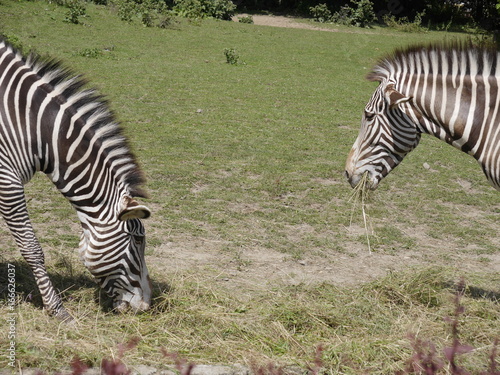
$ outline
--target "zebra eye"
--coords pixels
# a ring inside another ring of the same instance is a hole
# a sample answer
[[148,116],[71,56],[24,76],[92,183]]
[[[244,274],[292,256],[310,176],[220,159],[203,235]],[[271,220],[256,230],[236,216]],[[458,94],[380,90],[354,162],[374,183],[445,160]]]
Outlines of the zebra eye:
[[375,113],[370,112],[366,111],[365,110],[364,116],[365,114],[365,119],[368,121],[374,120],[372,119],[375,117]]
[[132,236],[135,243],[139,245],[140,244],[143,242],[143,238],[145,238],[143,236],[135,235]]

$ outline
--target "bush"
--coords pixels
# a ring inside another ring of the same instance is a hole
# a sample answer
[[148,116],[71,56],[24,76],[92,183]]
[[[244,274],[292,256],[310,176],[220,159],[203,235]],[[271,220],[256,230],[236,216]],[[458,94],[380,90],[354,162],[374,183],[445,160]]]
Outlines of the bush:
[[253,18],[251,15],[247,15],[249,16],[240,17],[239,20],[240,23],[252,24],[254,23]]
[[202,18],[205,12],[204,8],[200,0],[175,0],[174,3],[175,5],[173,9],[176,13],[178,15],[182,17],[193,19]]
[[209,13],[208,15],[217,19],[226,20],[231,20],[232,16],[235,14],[236,6],[231,0],[212,0],[208,1],[209,7]]
[[231,0],[174,0],[175,5],[174,10],[179,16],[195,19],[210,17],[223,20],[230,20],[233,15],[235,14],[236,6]]
[[373,3],[369,0],[352,0],[350,1],[358,7],[353,11],[353,22],[356,26],[361,27],[367,27],[376,20],[376,16],[373,7]]
[[399,19],[392,15],[385,15],[383,19],[384,23],[389,27],[405,32],[426,32],[428,29],[422,26],[422,18],[425,12],[417,13],[413,22],[410,22],[407,17],[403,17]]
[[161,14],[158,18],[158,27],[161,28],[168,28],[172,26],[177,22],[175,18],[175,17],[171,11],[167,11],[167,12]]
[[332,17],[332,21],[339,24],[361,27],[367,27],[371,24],[376,20],[376,16],[373,7],[373,3],[369,0],[351,0],[351,3],[356,7],[345,6],[341,7],[340,11],[336,12]]
[[146,27],[151,27],[156,26],[162,28],[166,28],[172,25],[175,21],[174,16],[172,11],[170,11],[164,1],[152,0],[144,0],[140,2],[137,2],[133,0],[111,0],[110,5],[116,9],[118,15],[122,21],[131,22],[135,19],[137,19]]
[[309,8],[310,13],[315,21],[323,23],[330,21],[332,17],[332,14],[328,7],[324,2],[313,7]]
[[113,0],[111,4],[113,4],[111,5],[117,9],[117,11],[118,15],[121,20],[127,22],[131,22],[133,18],[137,11],[137,7],[135,3],[136,2],[125,0]]
[[86,16],[86,9],[82,2],[78,0],[67,1],[66,5],[69,9],[67,13],[66,14],[65,22],[76,24],[80,24],[79,17],[82,16]]
[[225,47],[224,52],[226,58],[226,62],[231,65],[238,65],[239,61],[239,56],[235,49],[233,48],[226,48]]
[[352,10],[353,9],[348,6],[342,6],[339,11],[334,13],[331,18],[332,22],[336,23],[337,24],[351,26],[352,24]]

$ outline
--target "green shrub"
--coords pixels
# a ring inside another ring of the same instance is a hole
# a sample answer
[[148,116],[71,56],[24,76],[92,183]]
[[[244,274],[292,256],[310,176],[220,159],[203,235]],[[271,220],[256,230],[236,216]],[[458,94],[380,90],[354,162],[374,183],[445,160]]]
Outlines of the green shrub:
[[152,0],[144,0],[140,2],[132,0],[112,0],[109,4],[116,9],[118,15],[122,21],[131,22],[135,19],[139,20],[143,26],[148,27],[156,26],[162,28],[168,27],[174,23],[174,19],[173,12],[169,10],[164,1]]
[[126,0],[112,0],[111,4],[117,11],[119,18],[123,21],[127,22],[131,22],[137,11],[137,6],[135,2],[134,1]]
[[350,0],[354,7],[348,6],[348,5],[341,7],[340,11],[336,12],[332,17],[332,21],[339,24],[361,27],[367,27],[371,24],[376,20],[376,16],[373,7],[373,3],[369,0]]
[[79,24],[80,22],[79,18],[82,16],[86,16],[86,9],[82,2],[78,0],[67,1],[66,5],[69,9],[67,13],[66,14],[65,22],[76,24]]
[[310,13],[315,21],[323,23],[326,22],[330,21],[332,17],[332,14],[328,7],[324,2],[313,7],[309,8]]
[[422,26],[422,18],[425,12],[418,13],[415,17],[413,22],[409,21],[407,17],[403,17],[398,19],[393,15],[388,15],[384,16],[383,20],[385,24],[389,27],[405,32],[414,32],[412,33],[421,32],[426,32],[428,29]]
[[331,18],[332,22],[336,23],[337,24],[351,26],[352,24],[352,15],[353,9],[346,5],[341,7],[340,10],[334,13]]
[[231,65],[237,65],[239,62],[239,56],[235,49],[233,48],[226,48],[225,47],[224,52],[226,58],[226,62]]
[[103,53],[101,49],[97,48],[87,48],[77,52],[77,55],[84,57],[91,58],[97,58],[101,56],[102,56]]
[[179,16],[192,19],[203,18],[204,8],[200,0],[174,0],[174,4],[175,4],[173,9]]
[[158,16],[158,22],[157,26],[160,28],[166,28],[170,27],[176,23],[175,17],[172,11],[167,11],[162,13]]
[[251,15],[247,15],[249,16],[240,17],[239,20],[240,23],[252,24],[254,23],[253,18]]
[[210,0],[212,1],[207,1],[208,5],[209,12],[209,16],[213,17],[217,19],[226,20],[231,20],[232,16],[235,14],[236,6],[231,0]]
[[235,14],[236,6],[231,0],[174,0],[174,11],[180,16],[192,19],[198,19],[208,17],[224,20],[230,20],[233,15]]
[[354,9],[353,20],[355,25],[361,27],[367,27],[376,20],[376,16],[373,7],[373,3],[369,0],[352,0],[350,1],[358,7]]

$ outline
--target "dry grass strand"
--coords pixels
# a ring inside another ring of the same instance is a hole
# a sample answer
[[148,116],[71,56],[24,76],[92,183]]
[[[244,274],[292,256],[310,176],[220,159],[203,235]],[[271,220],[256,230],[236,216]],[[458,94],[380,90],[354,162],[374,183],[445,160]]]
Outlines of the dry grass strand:
[[369,173],[365,172],[362,177],[359,183],[355,187],[353,192],[350,198],[349,197],[349,202],[353,202],[350,221],[350,225],[352,225],[353,218],[356,207],[360,204],[362,213],[366,239],[367,240],[368,250],[370,254],[372,253],[371,248],[370,235],[373,234],[373,229],[370,223],[370,230],[368,227],[369,222],[365,207],[367,201],[369,197],[368,180],[368,174]]

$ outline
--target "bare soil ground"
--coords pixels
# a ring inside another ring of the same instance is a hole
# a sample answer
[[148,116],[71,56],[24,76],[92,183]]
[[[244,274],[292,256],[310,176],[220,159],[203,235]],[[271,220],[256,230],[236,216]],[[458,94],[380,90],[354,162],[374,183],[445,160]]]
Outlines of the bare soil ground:
[[[203,240],[192,238],[170,238],[173,240],[155,248],[154,255],[149,257],[148,263],[153,273],[170,274],[182,273],[190,271],[202,277],[215,278],[216,282],[223,283],[226,288],[235,290],[237,295],[268,289],[278,285],[296,285],[301,284],[309,285],[325,282],[340,286],[354,286],[380,278],[392,271],[403,271],[413,266],[428,267],[441,264],[465,272],[487,272],[496,273],[500,272],[500,257],[497,253],[488,255],[489,261],[486,265],[481,257],[470,252],[458,253],[454,250],[460,246],[452,241],[438,240],[429,237],[418,228],[413,228],[411,236],[416,242],[415,250],[402,250],[392,254],[377,252],[370,252],[367,245],[360,242],[359,238],[364,235],[365,229],[358,224],[353,224],[349,227],[341,228],[350,239],[345,245],[350,251],[345,254],[325,254],[311,255],[304,259],[297,260],[288,255],[266,248],[255,246],[243,249],[237,254],[224,252],[225,242],[209,239]],[[447,262],[443,262],[442,256],[447,253],[450,257]]]
[[[317,26],[302,22],[297,21],[295,18],[289,16],[267,15],[251,15],[255,25],[270,26],[274,27],[295,28],[308,29],[313,30],[333,32],[337,32],[339,29],[328,28]],[[233,21],[238,22],[240,18],[245,17],[250,15],[244,13],[242,14],[238,14],[233,17]]]

